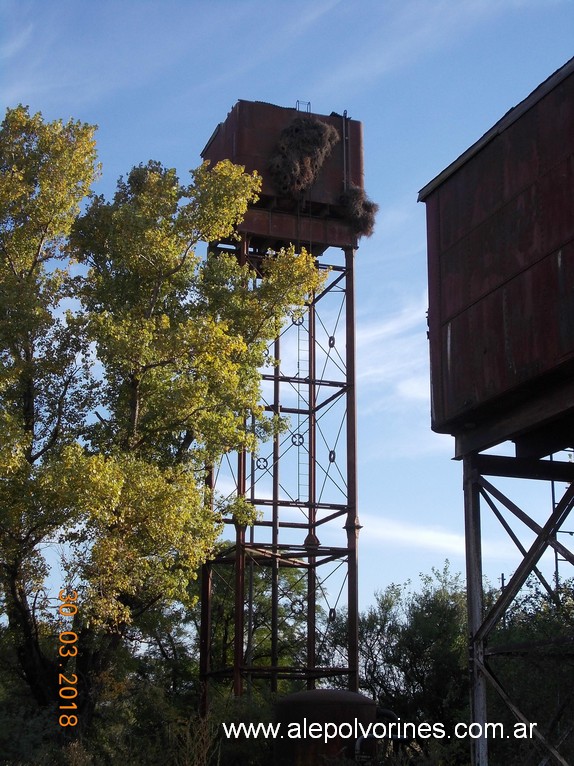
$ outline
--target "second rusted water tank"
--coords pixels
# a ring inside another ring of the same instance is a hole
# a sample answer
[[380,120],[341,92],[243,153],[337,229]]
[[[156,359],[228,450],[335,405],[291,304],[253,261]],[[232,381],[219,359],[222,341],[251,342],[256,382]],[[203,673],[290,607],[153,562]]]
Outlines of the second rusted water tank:
[[521,436],[574,415],[574,63],[573,58],[512,110],[419,193],[427,208],[429,287],[429,326],[433,430],[457,436],[457,456]]
[[361,735],[361,724],[364,730],[376,720],[376,703],[362,694],[343,690],[329,690],[319,689],[294,693],[279,700],[276,706],[276,721],[281,723],[280,734],[274,745],[274,766],[313,766],[326,763],[336,759],[354,759],[356,741]]

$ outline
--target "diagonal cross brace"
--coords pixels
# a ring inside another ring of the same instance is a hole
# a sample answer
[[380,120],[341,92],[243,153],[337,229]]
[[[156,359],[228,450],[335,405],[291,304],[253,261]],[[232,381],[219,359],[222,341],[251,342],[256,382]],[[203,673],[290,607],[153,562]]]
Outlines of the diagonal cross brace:
[[544,527],[540,528],[537,537],[500,596],[492,607],[473,638],[477,642],[484,640],[495,626],[519,591],[546,549],[551,543],[553,537],[563,524],[574,505],[574,484],[571,484],[549,518]]
[[483,663],[479,663],[481,671],[518,720],[530,727],[532,725],[531,731],[539,741],[556,760],[559,763],[563,766],[571,766],[538,729],[537,724],[532,724],[516,705],[513,702],[498,680],[487,666]]
[[[484,499],[502,526],[523,556],[527,555],[527,551],[512,528],[496,505],[489,493],[483,488],[481,488],[481,494]],[[538,567],[534,566],[533,570],[550,597],[555,603],[559,604],[559,600],[556,594]]]
[[[481,487],[494,497],[534,532],[539,535],[543,528],[538,524],[527,514],[495,487],[483,477],[480,477],[478,482]],[[574,566],[574,554],[555,538],[551,538],[548,542],[560,555]],[[559,531],[557,526],[556,531]]]

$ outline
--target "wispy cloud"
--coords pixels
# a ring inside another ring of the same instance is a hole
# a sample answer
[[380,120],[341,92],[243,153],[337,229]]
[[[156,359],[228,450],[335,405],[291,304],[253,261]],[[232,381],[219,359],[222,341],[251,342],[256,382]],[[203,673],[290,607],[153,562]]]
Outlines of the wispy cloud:
[[404,306],[401,310],[377,323],[370,322],[365,324],[359,323],[357,335],[357,378],[360,389],[372,395],[375,388],[379,407],[396,406],[400,403],[428,402],[429,392],[428,352],[426,337],[426,294]]
[[[542,7],[562,0],[457,0],[391,0],[384,3],[370,3],[364,13],[363,35],[359,45],[353,47],[353,57],[347,57],[338,65],[330,66],[328,74],[321,80],[320,86],[324,93],[338,93],[346,91],[351,87],[363,90],[385,75],[412,64],[431,53],[460,40],[478,24],[491,20],[505,12],[527,7]],[[354,4],[349,12],[355,12]]]
[[29,23],[23,29],[19,30],[16,34],[0,44],[0,59],[6,63],[11,59],[19,54],[27,45],[33,33],[33,24]]
[[[212,4],[214,26],[218,26],[218,33],[224,37],[218,41],[217,51],[226,50],[226,56],[213,56],[211,45],[205,48],[204,56],[210,65],[204,69],[204,77],[190,83],[190,92],[211,93],[216,89],[239,81],[245,89],[247,75],[254,79],[248,84],[264,88],[268,87],[264,73],[271,68],[276,72],[281,70],[280,62],[284,61],[287,66],[292,62],[304,61],[309,49],[303,42],[321,33],[323,22],[344,0],[325,0],[321,2],[309,3],[304,0],[295,0],[290,5],[287,14],[279,5],[252,0],[251,2],[231,3]],[[219,16],[221,12],[221,5],[225,6],[226,25],[219,28]],[[257,45],[250,39],[250,34],[256,25],[257,32]]]
[[200,25],[202,13],[199,9],[183,10],[176,14],[151,3],[99,4],[84,8],[70,2],[62,2],[58,8],[46,5],[33,15],[29,6],[8,3],[2,14],[3,23],[1,48],[6,59],[1,97],[7,103],[40,101],[50,106],[72,100],[78,104],[94,103],[106,96],[125,89],[134,89],[153,84],[155,78],[171,67],[175,68],[184,64],[190,48],[189,36],[182,34],[180,30]]
[[39,101],[50,106],[73,100],[80,104],[92,104],[119,93],[133,93],[144,87],[151,89],[161,77],[181,80],[178,97],[196,98],[232,83],[245,82],[250,78],[256,83],[271,69],[276,70],[280,62],[303,61],[308,54],[300,41],[312,39],[323,28],[325,20],[343,0],[323,0],[310,4],[301,0],[294,0],[288,12],[279,6],[256,0],[240,2],[198,0],[192,3],[167,2],[161,3],[126,0],[119,4],[108,1],[83,6],[69,0],[63,0],[57,6],[42,3],[33,14],[29,5],[9,0],[0,11],[0,60],[6,60],[1,96],[6,103]]
[[[465,541],[463,532],[454,532],[439,525],[429,525],[376,515],[368,514],[361,514],[361,522],[368,530],[368,535],[363,535],[361,546],[386,545],[394,549],[399,548],[430,551],[439,554],[444,557],[464,557],[465,551]],[[508,538],[483,540],[483,557],[488,560],[503,561],[513,560],[516,556],[516,549]]]
[[363,449],[362,461],[373,463],[392,454],[394,458],[418,459],[431,455],[452,455],[453,447],[451,436],[434,433],[430,427],[430,378],[426,318],[427,294],[423,290],[418,297],[409,296],[405,298],[402,307],[379,321],[358,322],[357,343],[357,383],[359,424]]
[[333,12],[336,7],[342,4],[345,0],[323,0],[322,2],[308,3],[303,3],[299,2],[299,10],[293,10],[293,5],[291,6],[292,10],[286,17],[286,25],[292,33],[303,33],[315,25],[318,21],[323,19],[329,14]]

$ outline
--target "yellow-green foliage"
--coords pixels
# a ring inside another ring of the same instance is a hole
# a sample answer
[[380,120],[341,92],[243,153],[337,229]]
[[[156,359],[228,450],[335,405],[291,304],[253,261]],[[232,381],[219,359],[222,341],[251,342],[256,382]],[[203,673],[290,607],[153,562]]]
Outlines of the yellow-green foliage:
[[[260,367],[265,363],[265,349],[290,311],[299,311],[321,280],[312,256],[291,250],[268,256],[261,279],[230,257],[200,259],[194,250],[198,241],[229,238],[259,190],[260,179],[227,162],[193,171],[189,185],[181,185],[175,172],[153,161],[137,167],[119,181],[113,201],[93,196],[80,216],[79,208],[98,172],[93,127],[74,122],[48,122],[20,107],[8,112],[0,130],[0,425],[3,431],[0,446],[0,581],[15,642],[32,641],[30,604],[47,574],[42,552],[47,541],[64,543],[67,577],[82,599],[79,629],[119,635],[150,608],[157,610],[187,599],[188,584],[212,550],[225,512],[246,524],[250,511],[239,501],[213,509],[204,485],[205,467],[231,448],[256,449],[256,437],[276,426],[264,418],[259,402]],[[255,418],[255,433],[244,427]]]
[[21,106],[8,110],[0,129],[0,209],[2,217],[2,253],[11,272],[16,276],[32,271],[37,260],[44,260],[55,255],[55,245],[67,235],[79,211],[79,205],[86,195],[97,173],[94,135],[95,127],[71,120],[64,124],[60,120],[45,124],[40,113],[31,116],[26,108]]

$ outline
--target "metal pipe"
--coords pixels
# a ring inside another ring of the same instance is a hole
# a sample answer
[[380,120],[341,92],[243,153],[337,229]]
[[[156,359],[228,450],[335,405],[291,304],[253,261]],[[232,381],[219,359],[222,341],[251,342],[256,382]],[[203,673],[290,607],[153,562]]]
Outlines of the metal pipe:
[[[244,664],[244,637],[245,623],[244,604],[245,582],[245,525],[236,524],[235,574],[234,635],[234,657],[233,680],[234,696],[239,697],[243,692],[243,684],[242,671]],[[238,497],[245,497],[245,467],[246,455],[244,449],[238,455],[237,488]]]
[[317,425],[315,412],[316,394],[316,322],[315,305],[311,301],[308,311],[308,347],[309,365],[308,372],[309,376],[308,387],[308,431],[309,435],[308,444],[308,531],[306,543],[310,551],[307,578],[307,600],[308,608],[307,631],[307,668],[309,672],[307,683],[307,689],[315,689],[315,678],[312,673],[316,666],[316,634],[317,587],[316,556],[312,553],[318,546],[318,539],[316,533],[316,459],[316,433]]
[[347,463],[347,497],[348,509],[345,527],[347,534],[348,558],[348,640],[349,690],[358,691],[359,684],[358,669],[358,616],[359,612],[358,597],[358,537],[360,527],[358,513],[356,446],[357,442],[356,425],[355,353],[354,249],[348,247],[345,251],[346,281],[346,314],[345,318],[346,336],[346,349],[347,405],[346,409]]
[[212,572],[211,563],[207,563],[202,566],[201,573],[201,606],[200,629],[200,714],[203,718],[207,715],[209,704],[209,693],[208,682],[210,667],[211,623]]
[[[200,684],[200,714],[203,718],[207,714],[209,705],[209,684],[211,632],[212,596],[212,569],[211,562],[206,562],[201,569],[201,593],[200,630],[200,655],[199,662]],[[213,513],[213,499],[214,477],[213,468],[209,467],[206,472],[205,483],[207,498],[207,502]]]
[[348,171],[347,167],[348,161],[347,145],[348,139],[347,111],[345,109],[342,119],[342,126],[343,138],[342,142],[343,158],[343,191],[347,191],[348,185]]
[[[277,668],[279,663],[278,638],[279,610],[278,606],[279,596],[279,521],[280,485],[280,434],[275,434],[273,442],[273,467],[272,490],[273,501],[272,512],[272,548],[273,558],[271,568],[272,579],[271,586],[271,664],[274,669],[271,679],[271,691],[276,693],[278,685]],[[280,414],[281,410],[280,351],[280,337],[276,337],[274,344],[274,356],[277,361],[274,368],[273,385],[273,412],[277,418]]]
[[[473,455],[464,457],[463,467],[465,522],[466,561],[470,675],[471,720],[480,724],[484,733],[487,713],[486,692],[486,681],[481,669],[484,663],[484,641],[478,635],[482,622],[483,604],[480,503],[478,474],[473,461]],[[471,766],[488,766],[488,749],[486,736],[471,740]]]

